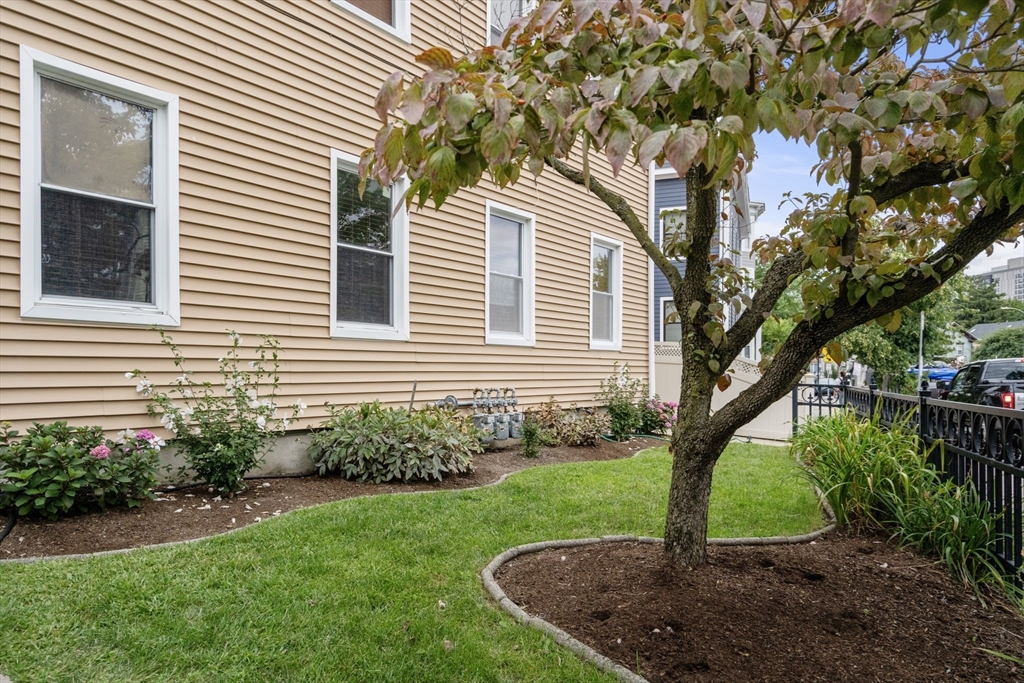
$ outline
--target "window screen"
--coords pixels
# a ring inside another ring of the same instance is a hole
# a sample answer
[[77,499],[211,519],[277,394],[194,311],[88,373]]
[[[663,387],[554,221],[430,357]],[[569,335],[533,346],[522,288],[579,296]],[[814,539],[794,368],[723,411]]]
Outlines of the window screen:
[[489,226],[490,233],[489,254],[489,331],[517,334],[524,334],[523,319],[523,224],[503,217],[491,214]]
[[145,303],[153,303],[152,280],[151,227],[154,219],[153,190],[153,134],[154,110],[93,90],[40,76],[41,262],[42,294]]
[[346,322],[393,325],[394,254],[392,240],[390,188],[384,188],[372,181],[368,183],[362,198],[358,194],[358,175],[339,167],[337,174],[337,258],[336,262],[337,272],[337,321]]
[[345,0],[350,4],[356,7],[387,24],[394,26],[394,2],[399,1],[411,1],[409,0]]
[[613,280],[615,276],[614,269],[614,249],[602,246],[594,246],[592,260],[592,326],[591,335],[593,340],[614,342],[614,305]]

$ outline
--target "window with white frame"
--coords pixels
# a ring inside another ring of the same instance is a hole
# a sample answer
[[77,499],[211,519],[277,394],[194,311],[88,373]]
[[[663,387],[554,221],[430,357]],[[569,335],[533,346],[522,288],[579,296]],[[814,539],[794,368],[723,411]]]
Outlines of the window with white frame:
[[401,201],[406,185],[404,178],[390,187],[383,187],[369,180],[361,199],[359,195],[358,160],[355,156],[332,150],[331,185],[333,189],[331,204],[332,248],[331,289],[332,336],[339,337],[404,341],[409,339],[408,298],[408,217],[403,206],[395,213],[395,202]]
[[529,12],[533,6],[531,0],[487,0],[488,24],[488,32],[487,45],[500,45],[503,37],[511,22]]
[[677,239],[685,236],[686,224],[686,207],[673,207],[664,209],[660,212],[661,241],[663,250]]
[[412,0],[330,0],[334,5],[358,17],[364,21],[407,42],[411,41],[411,8]]
[[534,215],[488,201],[487,206],[486,256],[487,270],[486,293],[486,341],[493,344],[534,345]]
[[106,323],[173,326],[180,323],[178,280],[178,96],[22,46],[20,52],[21,112],[21,313],[23,317]]
[[621,350],[622,261],[622,243],[596,234],[591,234],[591,348],[601,350]]
[[680,342],[682,334],[682,326],[680,317],[677,313],[672,299],[668,297],[664,297],[661,301],[662,305],[662,333],[661,340],[665,342]]

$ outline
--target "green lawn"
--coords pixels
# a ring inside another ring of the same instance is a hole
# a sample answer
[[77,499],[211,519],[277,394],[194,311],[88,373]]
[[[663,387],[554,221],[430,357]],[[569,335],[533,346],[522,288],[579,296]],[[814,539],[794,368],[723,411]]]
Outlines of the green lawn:
[[[670,461],[663,447],[623,461],[585,463],[536,468],[517,473],[501,485],[480,490],[351,499],[295,512],[234,533],[194,544],[91,559],[0,566],[0,670],[15,681],[397,681],[612,681],[535,631],[517,624],[486,599],[478,575],[483,566],[507,547],[535,541],[611,534],[662,535]],[[711,536],[798,534],[822,526],[815,499],[785,449],[733,444],[716,468],[710,520]]]

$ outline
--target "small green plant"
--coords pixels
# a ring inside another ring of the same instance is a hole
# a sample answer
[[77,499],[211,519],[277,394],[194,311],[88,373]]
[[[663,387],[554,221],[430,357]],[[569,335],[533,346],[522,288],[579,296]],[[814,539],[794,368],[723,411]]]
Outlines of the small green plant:
[[397,480],[442,479],[444,475],[460,474],[470,471],[473,455],[482,451],[481,434],[468,417],[432,406],[412,412],[402,408],[385,407],[378,401],[342,408],[329,406],[330,416],[312,438],[309,453],[319,474],[339,472],[346,478],[378,483]]
[[279,389],[280,343],[273,337],[265,334],[255,350],[255,359],[247,362],[248,370],[244,369],[241,355],[242,337],[234,331],[227,331],[232,345],[219,361],[220,384],[196,381],[192,371],[185,368],[186,360],[180,349],[163,330],[159,330],[161,343],[170,350],[175,367],[181,372],[167,391],[157,391],[146,375],[137,369],[125,374],[128,379],[139,379],[137,391],[152,400],[148,407],[151,415],[161,417],[161,422],[174,436],[174,445],[187,464],[178,474],[184,479],[190,469],[198,480],[207,483],[216,490],[231,495],[241,489],[243,476],[260,463],[273,442],[306,407],[300,399],[291,406],[289,417],[280,417],[277,395]]
[[146,498],[152,498],[158,469],[158,453],[165,443],[148,430],[125,430],[115,439],[105,439],[101,427],[69,427],[65,421],[48,424],[33,423],[23,439],[5,421],[0,429],[0,510],[13,510],[22,516],[37,515],[52,519],[87,511],[125,505],[135,508]]
[[610,433],[619,441],[627,440],[641,429],[643,421],[639,402],[647,400],[648,384],[640,379],[631,377],[628,363],[623,364],[621,370],[615,362],[613,374],[601,381],[600,390],[597,396],[597,401],[606,407],[610,418]]
[[534,458],[538,456],[541,448],[544,444],[544,434],[539,423],[531,413],[527,412],[522,426],[521,437],[521,446],[522,454],[528,458]]
[[677,416],[678,404],[674,402],[663,402],[657,394],[654,397],[640,402],[639,406],[641,422],[639,432],[643,434],[660,435],[671,431]]

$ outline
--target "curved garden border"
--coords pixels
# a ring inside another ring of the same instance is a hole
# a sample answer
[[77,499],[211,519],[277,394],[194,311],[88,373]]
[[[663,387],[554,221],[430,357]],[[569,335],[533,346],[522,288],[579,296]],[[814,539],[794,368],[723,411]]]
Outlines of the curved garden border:
[[[481,573],[484,587],[500,607],[518,621],[544,632],[556,642],[602,670],[611,673],[624,683],[650,683],[646,679],[618,664],[541,618],[530,615],[509,599],[494,578],[494,574],[502,565],[521,555],[539,552],[546,549],[573,547],[610,542],[631,542],[651,544],[662,544],[664,539],[644,536],[614,535],[595,538],[544,541],[513,547],[494,558]],[[764,537],[708,539],[708,545],[731,546],[755,546],[796,544],[810,542],[835,529],[837,525],[830,523],[826,527],[803,535]]]

